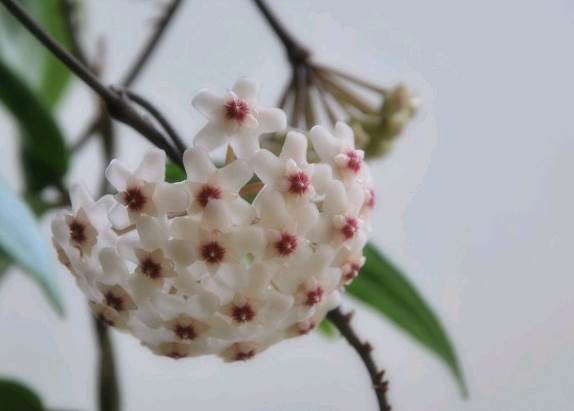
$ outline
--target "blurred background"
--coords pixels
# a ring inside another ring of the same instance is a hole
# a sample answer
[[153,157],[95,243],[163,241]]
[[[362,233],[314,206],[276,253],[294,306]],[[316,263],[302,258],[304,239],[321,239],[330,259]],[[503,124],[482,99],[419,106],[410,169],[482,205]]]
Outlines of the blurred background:
[[[574,5],[566,0],[461,2],[452,0],[385,2],[375,1],[277,0],[269,2],[293,33],[313,50],[317,60],[361,75],[385,86],[403,81],[422,98],[421,110],[389,156],[373,164],[379,202],[375,215],[375,241],[402,268],[440,315],[459,353],[470,390],[470,399],[462,400],[446,368],[437,359],[375,313],[349,300],[343,305],[356,308],[356,328],[374,345],[376,361],[388,371],[390,401],[396,410],[570,410],[574,401],[574,282],[570,251],[574,242],[574,143],[571,118],[574,64],[570,49],[574,31]],[[125,410],[154,410],[169,406],[169,410],[376,410],[376,401],[362,364],[344,340],[328,340],[318,334],[281,343],[249,363],[228,365],[213,357],[176,361],[153,356],[132,337],[114,332]],[[273,105],[290,74],[282,49],[250,1],[198,0],[186,2],[159,50],[134,88],[157,103],[189,141],[204,121],[189,105],[195,91],[203,86],[222,91],[243,75],[255,76],[263,86],[262,101]],[[94,380],[96,355],[87,304],[68,273],[61,269],[58,280],[64,295],[66,318],[58,318],[36,286],[27,277],[11,272],[0,284],[0,374],[19,378],[38,390],[50,408],[95,410]],[[105,37],[107,46],[104,77],[112,83],[118,79],[149,31],[150,19],[157,14],[157,3],[150,0],[86,0],[86,45]],[[92,114],[94,95],[76,81],[58,111],[68,135],[75,138]],[[0,175],[16,189],[21,186],[15,132],[11,120],[0,111]],[[101,171],[99,143],[94,140],[75,160],[69,181],[86,181],[95,192]],[[134,165],[147,145],[132,130],[120,127],[119,158]],[[47,240],[49,224],[43,223]]]

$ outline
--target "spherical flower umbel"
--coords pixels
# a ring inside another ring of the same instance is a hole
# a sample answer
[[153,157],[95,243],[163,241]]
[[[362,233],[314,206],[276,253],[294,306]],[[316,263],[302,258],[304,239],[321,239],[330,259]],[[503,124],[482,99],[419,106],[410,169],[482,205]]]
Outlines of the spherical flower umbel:
[[[364,261],[362,251],[368,239],[370,211],[374,205],[374,193],[368,169],[362,160],[362,152],[354,148],[352,130],[343,124],[337,124],[334,134],[322,128],[313,128],[310,141],[321,162],[309,163],[307,159],[308,138],[295,130],[288,133],[279,156],[258,147],[259,133],[284,129],[283,113],[255,105],[254,95],[257,88],[251,81],[240,80],[223,99],[203,91],[193,102],[209,117],[209,124],[200,133],[194,147],[186,151],[183,160],[187,177],[185,181],[170,184],[164,181],[166,154],[157,149],[149,149],[134,170],[114,159],[106,171],[106,176],[118,192],[94,201],[80,185],[71,190],[72,210],[62,212],[52,222],[53,240],[59,259],[74,276],[95,315],[107,324],[131,333],[156,354],[177,358],[214,354],[228,361],[246,361],[280,340],[308,333],[338,304],[344,287],[357,276]],[[222,166],[216,166],[209,153],[227,141],[239,157]],[[254,187],[258,188],[255,197],[244,194]]]

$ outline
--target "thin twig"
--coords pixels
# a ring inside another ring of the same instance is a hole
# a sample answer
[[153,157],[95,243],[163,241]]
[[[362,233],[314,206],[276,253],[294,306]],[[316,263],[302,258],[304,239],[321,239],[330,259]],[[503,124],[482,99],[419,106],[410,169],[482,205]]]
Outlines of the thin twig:
[[61,0],[60,5],[64,23],[64,28],[67,30],[70,41],[72,54],[81,62],[88,67],[90,67],[89,60],[81,44],[78,23],[78,4],[76,0]]
[[113,351],[110,339],[108,326],[95,317],[93,317],[93,321],[98,343],[100,356],[99,363],[99,392],[98,398],[100,411],[120,411],[120,397],[118,387],[118,382]]
[[164,13],[157,23],[156,28],[149,38],[145,45],[134,61],[124,78],[120,83],[122,87],[128,87],[132,85],[148,62],[150,57],[156,49],[163,36],[183,2],[182,0],[174,0],[168,5],[167,5]]
[[121,97],[120,93],[111,88],[107,87],[86,67],[60,45],[43,29],[17,4],[12,0],[0,0],[7,10],[27,28],[31,33],[75,74],[102,98],[110,115],[115,119],[133,128],[155,145],[165,150],[168,156],[178,165],[182,166],[182,159],[168,142],[164,135],[145,119]]
[[269,25],[273,30],[285,48],[288,58],[293,65],[297,65],[306,61],[309,56],[308,50],[299,43],[287,30],[263,0],[254,0],[255,5],[266,20]]
[[151,102],[135,92],[125,89],[127,90],[122,90],[129,99],[144,109],[159,123],[170,138],[171,138],[172,142],[182,155],[186,149],[186,146],[182,139],[162,113]]
[[361,86],[367,89],[380,94],[385,95],[389,92],[385,87],[380,86],[369,81],[363,79],[359,77],[335,68],[329,67],[315,63],[314,62],[314,67],[319,71],[332,74],[347,80],[359,86]]
[[384,370],[378,370],[378,369],[371,354],[373,349],[371,345],[367,342],[363,342],[357,335],[351,324],[352,313],[344,314],[338,307],[328,313],[327,317],[355,350],[360,357],[368,371],[375,391],[380,410],[383,411],[390,411],[391,408],[386,397],[388,389],[388,381],[384,380]]

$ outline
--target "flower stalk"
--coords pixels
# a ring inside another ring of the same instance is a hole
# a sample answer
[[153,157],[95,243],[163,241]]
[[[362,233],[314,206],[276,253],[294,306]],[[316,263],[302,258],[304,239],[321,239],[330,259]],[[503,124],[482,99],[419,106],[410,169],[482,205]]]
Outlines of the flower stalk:
[[[416,102],[402,85],[396,88],[386,88],[373,83],[358,76],[315,62],[310,51],[297,40],[293,36],[263,0],[253,0],[256,6],[284,46],[291,69],[292,75],[279,100],[279,106],[288,113],[289,125],[295,128],[311,128],[317,120],[333,127],[338,120],[349,123],[361,138],[357,140],[358,147],[364,150],[367,158],[380,157],[387,153],[396,139],[401,133],[416,112]],[[280,147],[284,135],[269,135],[264,144],[276,152]],[[399,88],[400,89],[402,105],[394,104]]]

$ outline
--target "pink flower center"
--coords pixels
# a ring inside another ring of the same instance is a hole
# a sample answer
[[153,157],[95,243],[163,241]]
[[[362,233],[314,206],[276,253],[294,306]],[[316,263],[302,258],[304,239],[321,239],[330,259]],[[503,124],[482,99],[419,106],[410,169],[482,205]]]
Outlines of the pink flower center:
[[311,307],[321,302],[322,300],[324,291],[323,291],[322,287],[318,286],[316,288],[312,290],[307,292],[306,295],[305,305]]
[[228,120],[232,120],[237,122],[241,124],[245,120],[246,116],[250,113],[250,108],[246,101],[238,98],[233,99],[228,101],[224,104],[225,116]]
[[127,189],[123,194],[123,199],[125,204],[129,210],[138,212],[142,210],[146,204],[147,200],[140,187],[133,187]]
[[287,176],[287,179],[289,183],[289,192],[293,194],[299,195],[303,195],[307,191],[310,184],[310,180],[307,174],[306,174],[301,170]]
[[203,185],[199,191],[196,196],[197,201],[199,202],[202,207],[206,207],[210,199],[221,199],[221,190],[214,186],[207,185]]
[[301,335],[305,335],[312,331],[315,328],[316,324],[314,321],[311,321],[306,324],[300,324],[298,328],[299,334]]
[[232,308],[231,313],[233,320],[239,323],[245,323],[249,322],[254,319],[256,313],[249,303],[241,305],[237,305]]
[[113,308],[117,311],[122,311],[123,309],[123,300],[122,298],[115,295],[110,291],[108,291],[105,295],[104,297],[106,305],[107,305]]
[[355,173],[357,173],[361,168],[362,164],[362,160],[357,150],[349,150],[345,152],[345,154],[347,162],[346,167],[353,171]]
[[252,350],[238,352],[235,356],[235,360],[238,361],[245,361],[250,359],[254,357],[256,353],[255,350],[252,349]]
[[161,277],[162,270],[161,265],[156,262],[150,257],[145,257],[140,263],[140,268],[143,274],[148,277],[152,279],[156,279]]
[[341,227],[341,232],[343,235],[347,240],[353,238],[356,233],[358,229],[358,222],[356,218],[352,217],[346,217],[345,222],[342,228]]
[[177,336],[181,339],[195,340],[194,339],[198,337],[197,333],[192,325],[188,325],[184,326],[178,323],[175,327],[174,331]]
[[217,264],[222,262],[225,256],[225,250],[218,242],[214,241],[210,241],[210,242],[203,244],[201,248],[201,255],[203,260],[209,264]]
[[86,241],[85,226],[84,224],[75,219],[69,223],[69,229],[70,237],[72,241],[78,244],[80,244]]
[[373,208],[375,207],[376,199],[376,195],[373,189],[368,189],[367,198],[367,199],[365,202],[365,206],[372,209]]
[[280,256],[284,257],[292,254],[296,250],[298,243],[297,237],[291,234],[285,232],[281,234],[280,239],[275,243],[275,247]]
[[356,263],[352,263],[349,268],[349,269],[344,272],[343,277],[343,278],[345,282],[349,282],[356,278],[359,272],[361,267],[360,265]]

